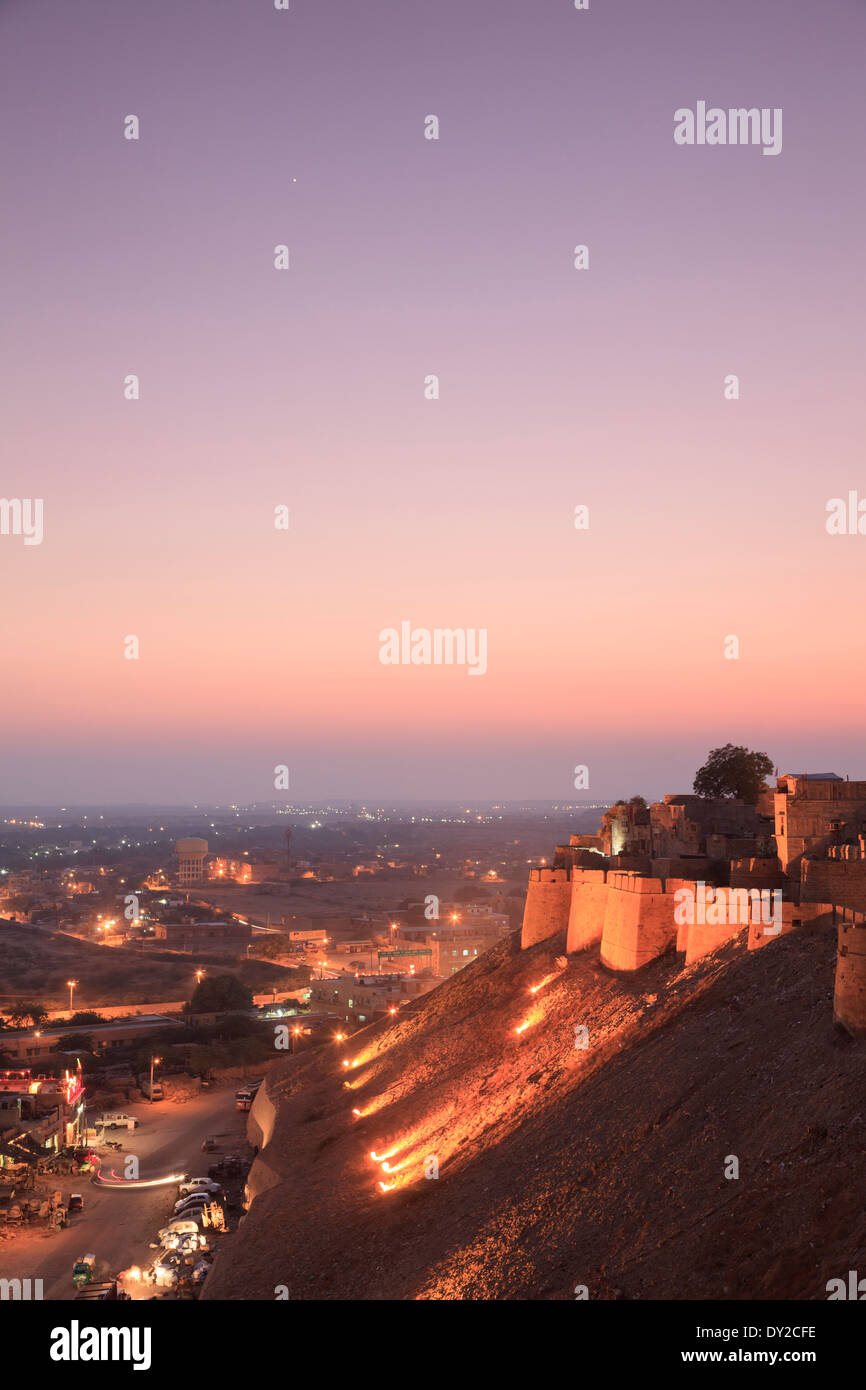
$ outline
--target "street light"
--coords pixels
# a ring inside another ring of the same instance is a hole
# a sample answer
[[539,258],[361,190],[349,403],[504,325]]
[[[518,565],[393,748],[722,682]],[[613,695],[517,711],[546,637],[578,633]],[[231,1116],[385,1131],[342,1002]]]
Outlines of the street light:
[[70,1016],[72,1016],[73,1006],[73,992],[78,982],[75,980],[67,980],[67,984],[69,988],[69,1008]]
[[161,1058],[151,1055],[150,1074],[150,1102],[152,1105],[154,1100],[153,1093],[154,1066],[161,1062]]

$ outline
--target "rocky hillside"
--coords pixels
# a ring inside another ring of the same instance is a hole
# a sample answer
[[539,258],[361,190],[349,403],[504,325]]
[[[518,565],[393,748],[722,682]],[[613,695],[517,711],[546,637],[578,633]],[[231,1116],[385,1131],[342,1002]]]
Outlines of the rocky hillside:
[[[861,1198],[866,1174],[866,1051],[831,1024],[835,938],[802,930],[749,954],[737,940],[686,968],[672,955],[631,976],[608,975],[592,950],[564,960],[562,941],[544,942],[521,954],[513,936],[402,1014],[274,1069],[250,1119],[263,1130],[261,1155],[250,1176],[254,1202],[236,1234],[225,1239],[204,1297],[269,1299],[284,1284],[293,1299],[572,1299],[579,1284],[595,1299],[823,1299],[827,1280],[866,1264]],[[739,1178],[725,1177],[731,1155],[739,1161]]]

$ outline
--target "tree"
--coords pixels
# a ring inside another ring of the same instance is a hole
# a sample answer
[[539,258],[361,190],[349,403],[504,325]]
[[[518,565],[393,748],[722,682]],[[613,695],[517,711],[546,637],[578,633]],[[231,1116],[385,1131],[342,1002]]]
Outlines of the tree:
[[63,1053],[93,1053],[93,1040],[89,1034],[82,1032],[74,1032],[62,1036],[53,1046],[52,1051]]
[[226,1016],[217,1023],[218,1036],[221,1041],[230,1040],[251,1035],[260,1030],[261,1025],[255,1020],[244,1014],[233,1013]]
[[454,901],[460,903],[471,902],[480,897],[485,897],[490,896],[490,889],[482,883],[478,883],[473,886],[469,886],[458,888],[454,895]]
[[107,1021],[102,1015],[92,1011],[80,1011],[73,1014],[69,1021],[71,1025],[84,1025],[101,1024]]
[[235,976],[230,974],[204,976],[197,986],[190,1001],[190,1012],[195,1013],[228,1013],[252,1009],[252,990]]
[[706,798],[736,798],[752,806],[757,802],[759,794],[765,787],[765,779],[773,772],[773,762],[766,753],[753,751],[728,743],[723,747],[711,750],[707,761],[696,773],[693,785],[694,793]]
[[36,1029],[48,1019],[48,1011],[41,1005],[23,1000],[16,1000],[6,1012],[13,1024],[18,1027],[23,1026],[29,1022]]
[[288,936],[284,934],[274,933],[266,937],[256,939],[253,946],[254,958],[273,959],[291,954],[294,944]]

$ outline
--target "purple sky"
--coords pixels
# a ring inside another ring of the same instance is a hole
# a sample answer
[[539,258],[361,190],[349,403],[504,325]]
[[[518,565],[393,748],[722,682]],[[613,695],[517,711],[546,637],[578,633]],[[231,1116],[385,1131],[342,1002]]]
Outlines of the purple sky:
[[[0,648],[4,665],[0,801],[269,799],[275,764],[290,766],[292,796],[571,797],[575,764],[590,767],[589,797],[684,790],[709,748],[729,740],[765,748],[782,768],[866,773],[861,734],[866,641],[860,615],[866,537],[826,535],[826,500],[866,486],[862,457],[863,4],[784,1],[592,0],[588,13],[563,0],[295,0],[286,14],[266,0],[0,0],[4,296],[2,497],[45,499],[43,544],[0,535]],[[783,109],[783,151],[676,146],[673,111],[698,103]],[[488,629],[489,671],[380,665],[378,633],[406,619],[416,625]],[[126,374],[140,375],[141,400],[123,399]],[[289,272],[272,268],[275,244],[291,249]],[[572,268],[575,244],[590,246],[590,270]],[[740,400],[723,399],[725,374],[739,374]],[[274,506],[290,507],[290,531],[273,529]],[[440,376],[440,400],[424,400],[424,377]],[[128,113],[141,120],[140,141],[122,138]],[[140,660],[124,660],[125,635],[140,637]],[[590,506],[590,530],[573,529],[578,503]],[[723,659],[726,635],[740,637],[740,660]],[[439,116],[440,140],[424,140],[426,115]]]

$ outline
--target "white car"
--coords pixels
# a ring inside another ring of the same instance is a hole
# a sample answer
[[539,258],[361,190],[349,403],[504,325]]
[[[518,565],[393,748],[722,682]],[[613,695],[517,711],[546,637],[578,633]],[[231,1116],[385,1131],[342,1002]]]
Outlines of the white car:
[[187,1217],[209,1205],[217,1199],[215,1194],[198,1192],[186,1197],[180,1198],[174,1206],[174,1215]]
[[209,1249],[207,1240],[203,1233],[197,1231],[195,1234],[187,1233],[171,1233],[162,1240],[162,1250],[167,1251],[175,1251],[181,1254],[192,1254]]
[[161,1244],[165,1242],[167,1238],[175,1235],[198,1234],[200,1230],[198,1223],[191,1219],[175,1219],[158,1232],[157,1240]]
[[183,1266],[177,1256],[167,1255],[157,1261],[152,1268],[152,1280],[158,1286],[174,1287],[178,1282],[180,1277],[180,1272]]
[[179,1186],[178,1192],[181,1197],[199,1192],[212,1193],[219,1193],[222,1189],[220,1184],[205,1177],[196,1177],[194,1178],[186,1178]]

